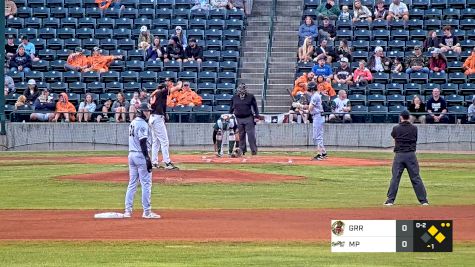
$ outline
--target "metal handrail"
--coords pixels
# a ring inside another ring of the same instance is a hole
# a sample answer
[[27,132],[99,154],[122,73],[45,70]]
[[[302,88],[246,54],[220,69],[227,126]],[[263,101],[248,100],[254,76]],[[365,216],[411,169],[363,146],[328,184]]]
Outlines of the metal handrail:
[[272,3],[271,13],[269,19],[270,22],[269,27],[268,43],[267,44],[265,60],[264,71],[263,84],[263,88],[261,98],[261,112],[265,112],[265,104],[267,93],[268,84],[269,64],[269,60],[273,41],[274,25],[274,20],[276,12],[276,4],[277,0],[273,0]]

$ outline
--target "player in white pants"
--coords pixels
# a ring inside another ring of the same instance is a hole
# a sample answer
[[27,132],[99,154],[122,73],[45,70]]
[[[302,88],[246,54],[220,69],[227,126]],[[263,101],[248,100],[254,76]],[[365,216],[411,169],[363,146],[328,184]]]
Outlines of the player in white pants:
[[152,176],[152,165],[149,154],[147,141],[150,135],[150,131],[149,126],[146,120],[150,117],[150,109],[147,103],[142,103],[137,111],[137,116],[131,123],[129,127],[129,153],[128,157],[129,169],[129,174],[130,178],[125,198],[125,211],[123,217],[129,219],[132,215],[134,197],[139,181],[142,188],[142,200],[143,212],[142,217],[148,219],[159,219],[161,216],[151,211],[151,198]]
[[317,147],[318,153],[313,159],[318,160],[323,160],[327,158],[327,154],[325,149],[323,137],[324,131],[324,124],[325,120],[322,114],[324,111],[321,97],[320,93],[316,89],[316,85],[314,82],[310,82],[307,86],[309,93],[312,95],[309,106],[309,110],[312,115],[313,121],[313,138],[314,142]]

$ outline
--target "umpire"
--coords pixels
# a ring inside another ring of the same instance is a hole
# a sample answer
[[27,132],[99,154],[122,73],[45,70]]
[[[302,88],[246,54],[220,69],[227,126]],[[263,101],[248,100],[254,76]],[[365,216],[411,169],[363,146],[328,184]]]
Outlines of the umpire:
[[400,117],[401,122],[393,128],[391,135],[395,141],[395,147],[394,149],[395,155],[392,167],[392,177],[387,195],[387,199],[384,205],[389,206],[394,205],[401,177],[404,169],[407,169],[413,188],[416,194],[417,198],[421,205],[428,205],[427,194],[423,183],[419,173],[419,164],[415,153],[418,133],[417,127],[416,127],[409,122],[410,114],[407,110],[401,112]]
[[237,121],[239,134],[239,146],[240,150],[243,155],[246,153],[246,132],[252,154],[253,155],[257,155],[257,148],[255,130],[255,122],[254,118],[259,119],[259,113],[257,103],[254,95],[247,92],[246,85],[243,83],[238,86],[237,93],[231,98],[230,113],[235,115]]

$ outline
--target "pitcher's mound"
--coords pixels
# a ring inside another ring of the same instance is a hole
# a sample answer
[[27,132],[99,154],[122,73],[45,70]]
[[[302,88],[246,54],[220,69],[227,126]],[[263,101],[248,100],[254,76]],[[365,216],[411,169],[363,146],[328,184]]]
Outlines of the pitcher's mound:
[[[205,170],[181,170],[179,171],[153,170],[153,181],[161,183],[176,184],[207,183],[247,183],[270,182],[276,182],[295,181],[305,178],[301,176],[293,176],[273,174],[267,174],[235,170],[213,169]],[[65,180],[95,181],[104,182],[112,182],[127,183],[129,180],[129,176],[128,171],[115,171],[111,172],[89,174],[73,175],[57,177],[60,179]]]

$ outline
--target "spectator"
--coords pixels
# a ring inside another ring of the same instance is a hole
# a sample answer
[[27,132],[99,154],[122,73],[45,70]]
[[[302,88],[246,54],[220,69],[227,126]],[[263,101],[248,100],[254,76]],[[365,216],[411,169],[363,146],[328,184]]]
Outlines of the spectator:
[[468,122],[473,123],[475,123],[475,94],[472,99],[472,104],[469,106],[467,116],[468,114]]
[[184,54],[183,47],[180,45],[178,45],[178,41],[179,41],[177,36],[172,36],[174,37],[170,38],[169,43],[166,49],[162,52],[164,56],[164,62],[168,62],[170,60],[175,60],[179,62],[181,62]]
[[14,1],[12,0],[5,0],[5,20],[14,18],[14,17],[17,13],[17,7]]
[[125,98],[125,97],[124,93],[120,92],[117,95],[117,100],[113,102],[112,109],[115,113],[115,121],[118,122],[126,122],[126,115],[130,108],[130,104]]
[[471,54],[466,60],[463,65],[463,69],[465,70],[465,75],[468,75],[475,74],[475,46],[472,50]]
[[153,45],[149,46],[149,47],[146,52],[146,56],[145,60],[147,61],[151,61],[160,60],[162,57],[162,48],[160,44],[160,40],[159,37],[154,37],[153,41]]
[[353,82],[359,86],[365,86],[373,80],[373,78],[371,72],[368,68],[365,67],[366,63],[364,60],[360,60],[359,63],[359,67],[354,71],[353,76]]
[[436,88],[434,88],[432,92],[432,96],[427,102],[427,112],[429,113],[426,117],[426,122],[429,123],[448,123],[448,116],[446,115],[447,111],[447,106],[446,102],[440,95],[440,89]]
[[462,53],[461,52],[461,46],[459,42],[458,37],[452,34],[451,30],[451,26],[444,26],[443,29],[444,36],[441,38],[441,42],[439,45],[441,48],[441,52],[444,53],[449,52],[447,51],[452,51],[458,54]]
[[133,97],[130,102],[129,113],[129,120],[131,121],[135,118],[137,110],[142,103],[147,103],[149,102],[149,98],[147,92],[145,88],[142,88],[139,92],[135,92]]
[[212,8],[221,9],[232,9],[233,7],[229,0],[211,0],[210,3],[212,7]]
[[112,116],[111,108],[112,104],[112,100],[111,99],[107,99],[109,100],[105,101],[102,107],[102,112],[101,114],[97,116],[96,120],[98,121],[96,122],[108,122],[109,120],[109,116]]
[[319,30],[319,36],[320,40],[321,38],[333,41],[335,39],[336,33],[335,27],[334,25],[330,23],[330,21],[328,17],[324,17],[323,22],[323,24]]
[[341,39],[338,47],[336,53],[340,59],[344,57],[348,59],[350,63],[352,61],[351,50],[351,49],[348,45],[348,41],[345,39]]
[[294,84],[294,88],[291,94],[294,98],[295,97],[299,96],[307,92],[307,84],[313,80],[314,76],[315,76],[313,72],[311,72],[307,73],[309,74],[305,73],[296,80]]
[[167,99],[167,107],[171,107],[172,108],[177,106],[179,96],[180,92],[181,91],[173,91],[173,92],[168,94]]
[[349,62],[347,58],[344,57],[340,59],[340,65],[337,69],[336,72],[333,77],[334,83],[341,84],[353,85],[351,69],[349,66]]
[[36,82],[34,79],[30,79],[28,82],[28,88],[25,89],[23,94],[26,98],[27,100],[27,104],[33,105],[37,98],[39,97],[40,93],[36,84]]
[[154,38],[153,36],[147,28],[147,26],[143,25],[145,26],[141,26],[140,31],[138,42],[138,48],[141,50],[147,50],[150,46]]
[[333,100],[331,104],[332,112],[333,113],[329,115],[329,121],[342,121],[345,123],[349,123],[352,121],[351,117],[352,116],[348,113],[351,112],[351,105],[350,101],[347,97],[347,94],[345,90],[339,90],[338,95],[338,97],[334,99]]
[[109,66],[112,62],[114,60],[118,59],[122,59],[123,57],[122,55],[114,56],[103,56],[102,54],[102,50],[98,47],[94,47],[93,50],[93,54],[89,59],[89,65],[91,66],[83,70],[86,72],[89,71],[101,72],[100,73],[106,72],[109,70]]
[[429,69],[427,66],[427,58],[422,54],[421,47],[417,45],[414,49],[413,55],[408,57],[405,64],[407,66],[406,73],[409,74],[417,72],[425,73],[429,73]]
[[388,15],[388,11],[385,7],[385,3],[384,0],[378,0],[374,9],[374,19],[377,20],[386,20]]
[[14,106],[16,111],[17,109],[18,111],[18,108],[22,107],[26,105],[27,105],[27,99],[24,95],[20,95],[17,100]]
[[433,30],[429,31],[428,35],[423,44],[424,51],[430,51],[437,48],[437,50],[440,46],[440,41],[438,37],[437,36],[437,32]]
[[312,71],[315,75],[315,76],[319,76],[321,75],[328,79],[332,76],[332,71],[331,67],[327,64],[325,64],[325,57],[321,57],[319,58],[318,58],[317,62],[318,63],[313,66]]
[[45,122],[52,121],[55,115],[54,113],[55,111],[55,104],[52,96],[50,96],[48,88],[44,88],[41,95],[36,99],[34,103],[35,111],[38,111],[36,112],[31,114],[30,117],[30,121],[36,121]]
[[245,0],[229,0],[229,2],[232,7],[232,9],[240,9],[244,11],[245,13]]
[[316,40],[318,36],[318,29],[313,20],[310,16],[306,16],[305,19],[305,23],[300,25],[298,34],[299,36],[299,46],[303,45],[305,38],[310,37],[312,38],[312,41]]
[[322,0],[322,2],[317,8],[317,18],[320,19],[324,19],[322,18],[327,17],[331,20],[336,20],[340,14],[339,6],[335,4],[335,0],[327,0],[325,4]]
[[18,47],[14,42],[14,36],[12,35],[8,35],[7,43],[5,45],[5,54],[8,60],[10,60],[17,52]]
[[184,61],[196,61],[199,63],[201,63],[203,58],[203,49],[200,45],[199,47],[195,38],[190,38],[189,43],[185,50],[185,57]]
[[442,54],[440,54],[440,50],[439,49],[435,49],[431,51],[432,56],[429,60],[429,68],[431,73],[434,72],[438,72],[445,73],[445,70],[447,65],[447,61],[446,57]]
[[15,90],[15,85],[13,79],[9,76],[8,75],[4,75],[4,94],[5,96],[11,93],[14,93],[16,89]]
[[63,92],[64,93],[60,93],[58,103],[57,101],[55,115],[52,121],[56,122],[60,119],[64,119],[65,122],[74,122],[75,120],[76,107],[70,102],[67,94]]
[[[426,116],[420,113],[424,113],[426,112],[425,105],[421,100],[419,96],[415,95],[409,106],[408,111],[411,113],[410,118],[410,122],[413,123],[418,122],[422,124],[425,124],[426,118]],[[419,113],[420,114],[413,114],[415,113]]]
[[327,81],[323,75],[318,75],[316,81],[317,87],[317,91],[321,94],[327,96],[332,97],[336,95],[336,93],[332,86],[331,87],[331,83]]
[[338,18],[338,20],[348,20],[348,21],[352,19],[352,17],[349,11],[349,9],[347,5],[343,5],[345,6],[342,6],[342,10]]
[[98,0],[94,1],[96,2],[101,10],[104,10],[110,7],[111,8],[118,9],[122,10],[125,9],[125,6],[121,4],[120,0]]
[[327,63],[331,64],[334,58],[335,59],[337,57],[335,51],[330,47],[328,47],[328,42],[326,39],[322,39],[320,42],[320,46],[315,49],[315,55],[317,56],[317,60],[318,62],[318,58],[323,57],[326,59]]
[[396,74],[402,72],[404,70],[402,62],[402,59],[398,57],[396,57],[391,67],[391,73],[395,73]]
[[[18,46],[20,47],[23,46],[25,50],[25,53],[31,57],[31,60],[35,62],[40,60],[39,58],[35,56],[36,52],[35,46],[33,43],[29,42],[29,39],[27,35],[23,35],[21,38],[21,42],[23,42]],[[18,51],[19,48],[16,50]]]
[[305,63],[309,62],[313,60],[312,57],[314,53],[314,48],[312,42],[312,38],[310,37],[306,37],[304,42],[302,46],[298,49],[299,62],[303,62]]
[[178,37],[178,41],[177,44],[183,47],[183,51],[187,46],[188,45],[187,41],[187,38],[184,33],[181,26],[176,26],[175,28],[175,32],[172,36],[172,37],[174,36]]
[[91,93],[87,93],[83,102],[80,103],[78,113],[78,122],[82,122],[84,118],[84,122],[88,122],[91,120],[92,116],[96,109],[96,105],[94,101]]
[[210,10],[212,8],[209,3],[209,0],[195,0],[195,5],[190,9],[193,10],[199,9]]
[[76,71],[80,72],[84,70],[89,67],[90,63],[90,62],[89,58],[84,55],[84,50],[80,47],[76,47],[74,53],[72,53],[68,56],[66,64],[64,66],[65,70],[70,71]]
[[371,71],[380,72],[389,72],[391,68],[391,63],[392,63],[390,58],[384,56],[383,48],[379,46],[375,48],[374,53],[370,58],[368,63],[368,67]]
[[190,83],[186,81],[183,84],[182,90],[179,92],[177,105],[182,106],[188,106],[192,107],[197,106],[201,106],[202,104],[202,98],[195,92],[190,88]]
[[30,72],[31,66],[31,57],[26,54],[25,52],[25,48],[22,46],[20,46],[17,53],[11,58],[10,63],[10,71],[16,71],[23,72],[27,73]]
[[289,122],[291,123],[295,123],[295,121],[299,122],[298,117],[299,116],[301,116],[303,123],[308,124],[309,122],[309,113],[308,106],[310,102],[310,96],[308,93],[305,93],[301,94],[298,100],[292,103],[291,107],[289,111]]
[[387,19],[389,21],[396,19],[397,20],[402,19],[406,21],[409,20],[409,12],[406,4],[401,2],[400,0],[393,0],[391,4],[390,5],[388,14]]
[[372,19],[372,14],[370,10],[365,6],[361,4],[361,0],[356,0],[354,1],[353,10],[353,22],[359,21],[363,21],[365,20],[371,23]]

